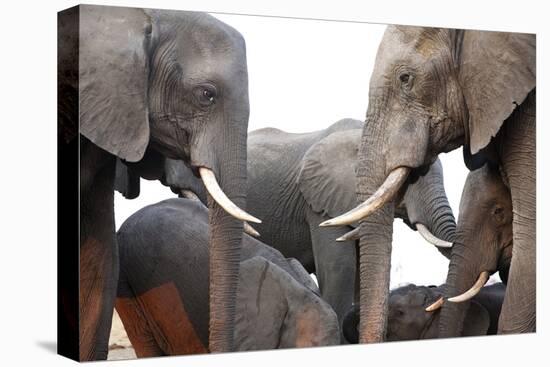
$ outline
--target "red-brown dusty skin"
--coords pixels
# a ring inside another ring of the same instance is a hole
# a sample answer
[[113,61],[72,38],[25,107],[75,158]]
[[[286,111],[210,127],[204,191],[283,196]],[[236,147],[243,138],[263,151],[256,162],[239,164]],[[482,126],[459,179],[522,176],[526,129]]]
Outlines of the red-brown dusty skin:
[[[146,357],[164,355],[204,354],[208,352],[207,348],[203,345],[194,328],[186,312],[178,291],[174,283],[170,282],[154,288],[135,298],[117,298],[116,306],[134,348],[138,357]],[[160,298],[164,302],[157,302]]]
[[307,309],[297,318],[296,333],[296,348],[319,346],[319,340],[318,340],[320,332],[319,324],[321,321],[318,314],[316,310],[311,309]]

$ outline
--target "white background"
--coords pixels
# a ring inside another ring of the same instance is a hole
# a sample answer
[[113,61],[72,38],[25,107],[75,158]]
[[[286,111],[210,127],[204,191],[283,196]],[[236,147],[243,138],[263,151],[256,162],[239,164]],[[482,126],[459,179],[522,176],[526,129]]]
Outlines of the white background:
[[[0,304],[0,365],[67,365],[72,362],[55,355],[56,323],[56,69],[56,11],[75,5],[71,0],[33,3],[13,3],[3,6],[3,45],[0,71],[2,84],[2,119],[6,130],[0,145],[2,161],[2,189],[0,195],[3,234],[1,263],[2,296]],[[362,119],[366,110],[367,80],[378,33],[367,31],[379,27],[349,24],[340,27],[354,29],[352,40],[336,35],[339,31],[328,35],[308,21],[306,27],[292,26],[304,21],[290,21],[271,35],[251,30],[253,18],[237,26],[247,39],[251,85],[251,129],[267,125],[280,127],[288,131],[307,131],[323,128],[339,118],[347,116]],[[440,1],[420,2],[390,0],[371,4],[339,0],[330,6],[313,1],[287,1],[265,2],[212,0],[208,1],[95,1],[99,4],[119,5],[332,19],[515,31],[537,32],[538,101],[547,101],[548,74],[544,67],[548,64],[548,29],[544,2],[466,1],[446,4]],[[378,365],[383,363],[415,365],[427,363],[457,365],[461,363],[519,365],[531,363],[542,357],[548,340],[548,302],[545,282],[549,274],[543,269],[549,253],[541,244],[549,241],[543,227],[548,219],[543,210],[538,210],[538,333],[534,335],[431,341],[270,352],[242,353],[213,356],[184,357],[115,362],[119,365],[227,366],[297,364],[333,365],[337,363]],[[444,161],[447,189],[456,216],[462,180],[458,165]],[[544,162],[548,152],[542,139],[548,135],[546,106],[538,102],[538,162]],[[294,37],[293,53],[274,52],[270,58],[261,37],[269,37],[273,51],[282,46],[280,39],[287,31]],[[548,187],[548,172],[538,164],[538,207],[543,208],[549,197],[541,188]],[[329,57],[346,67],[337,71],[342,77],[334,76],[335,66],[326,73],[321,60],[306,61],[296,55],[307,57],[318,52],[319,57]],[[271,82],[273,90],[280,88],[286,95],[260,99],[260,88]],[[319,81],[336,87],[326,90],[334,96],[319,96]],[[281,74],[282,70],[297,69],[302,61],[306,67],[298,75]],[[410,251],[427,247],[414,238]],[[409,245],[406,239],[399,240],[396,234],[396,248]],[[460,162],[460,153],[449,154],[449,161]],[[353,38],[363,27],[368,34],[363,38]],[[237,27],[236,21],[228,17],[222,19]],[[254,47],[262,47],[261,54],[254,56]],[[259,70],[268,64],[270,73]],[[454,183],[448,180],[457,173]],[[260,23],[269,26],[268,19]],[[421,256],[415,252],[411,259]],[[327,28],[333,23],[323,23]]]

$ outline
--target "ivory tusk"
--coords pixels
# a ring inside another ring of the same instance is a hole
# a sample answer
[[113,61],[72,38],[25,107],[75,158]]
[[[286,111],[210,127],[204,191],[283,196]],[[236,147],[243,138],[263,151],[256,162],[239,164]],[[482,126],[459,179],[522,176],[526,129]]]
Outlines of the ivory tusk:
[[200,201],[199,197],[193,192],[190,190],[184,189],[180,190],[180,191],[183,197],[187,198],[185,199]]
[[261,223],[261,220],[258,219],[247,213],[232,202],[225,194],[220,187],[218,183],[212,170],[208,168],[204,167],[199,167],[199,174],[207,190],[212,197],[227,213],[240,220],[245,221],[257,223]]
[[[254,237],[260,237],[260,233],[257,231],[249,224],[245,221],[244,223],[243,221],[243,231],[247,234]],[[179,190],[184,198],[191,200],[197,201],[201,202],[199,198],[193,191],[185,189]]]
[[462,294],[448,299],[451,302],[458,303],[466,301],[478,294],[487,281],[489,277],[488,271],[484,271],[480,273],[480,274],[477,280],[473,286],[467,291]]
[[254,237],[260,237],[260,233],[254,229],[251,225],[246,222],[243,222],[243,231],[247,234]]
[[422,237],[428,242],[433,245],[437,247],[444,248],[452,248],[453,243],[446,241],[442,240],[433,235],[426,226],[420,223],[416,223],[416,228]]
[[360,240],[359,227],[358,227],[348,232],[342,236],[337,238],[336,241],[338,242],[351,241]]
[[437,310],[438,309],[442,306],[444,302],[444,298],[442,297],[440,297],[440,298],[425,309],[426,312],[432,312]]
[[371,197],[355,208],[335,218],[325,221],[320,224],[321,227],[330,226],[338,226],[349,225],[362,219],[373,213],[393,198],[401,187],[410,171],[410,169],[406,167],[399,167],[390,172],[385,181]]

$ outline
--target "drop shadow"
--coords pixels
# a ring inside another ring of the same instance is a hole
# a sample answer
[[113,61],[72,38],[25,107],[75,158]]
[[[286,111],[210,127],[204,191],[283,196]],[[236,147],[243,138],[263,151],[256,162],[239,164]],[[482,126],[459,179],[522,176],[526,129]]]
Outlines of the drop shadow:
[[37,341],[36,343],[37,345],[45,350],[54,354],[57,354],[57,342],[53,341]]

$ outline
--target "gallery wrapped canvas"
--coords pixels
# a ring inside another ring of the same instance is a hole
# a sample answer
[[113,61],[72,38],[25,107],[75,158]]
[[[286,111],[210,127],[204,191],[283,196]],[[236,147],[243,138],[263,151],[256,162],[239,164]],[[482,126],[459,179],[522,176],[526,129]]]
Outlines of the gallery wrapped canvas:
[[89,5],[80,5],[58,13],[58,353],[80,361],[313,347],[497,334],[536,332],[536,39],[534,34],[312,20]]

